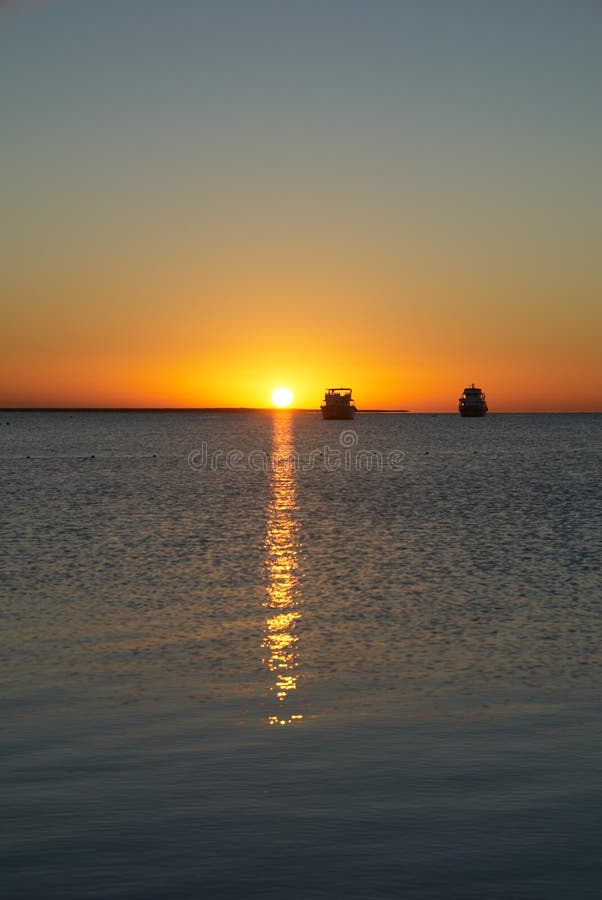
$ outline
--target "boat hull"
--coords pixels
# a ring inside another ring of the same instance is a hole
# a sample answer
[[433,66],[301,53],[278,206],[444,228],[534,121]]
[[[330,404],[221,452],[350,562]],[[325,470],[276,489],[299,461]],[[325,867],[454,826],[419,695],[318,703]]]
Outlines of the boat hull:
[[487,409],[479,406],[480,407],[461,407],[459,410],[461,417],[483,417],[487,413]]
[[354,418],[355,412],[355,408],[326,408],[322,405],[321,410],[323,419],[328,420],[350,420]]

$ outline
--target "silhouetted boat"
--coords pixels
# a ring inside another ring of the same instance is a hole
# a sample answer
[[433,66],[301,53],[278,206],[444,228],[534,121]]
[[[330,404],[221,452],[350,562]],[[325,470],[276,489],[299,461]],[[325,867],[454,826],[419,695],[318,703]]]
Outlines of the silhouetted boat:
[[465,388],[463,393],[459,400],[459,412],[462,417],[482,417],[487,413],[488,408],[484,392],[473,384],[469,387]]
[[320,408],[324,419],[331,419],[346,420],[353,419],[356,409],[352,396],[352,390],[349,388],[330,388],[325,391],[324,402]]

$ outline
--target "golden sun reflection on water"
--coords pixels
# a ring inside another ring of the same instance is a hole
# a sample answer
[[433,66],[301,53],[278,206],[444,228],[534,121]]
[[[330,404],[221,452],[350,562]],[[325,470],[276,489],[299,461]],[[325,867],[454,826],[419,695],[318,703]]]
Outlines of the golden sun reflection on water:
[[271,694],[277,699],[278,707],[268,718],[269,724],[285,726],[304,717],[300,712],[291,712],[291,702],[295,700],[299,677],[298,626],[301,619],[298,571],[298,523],[295,517],[296,507],[295,470],[292,455],[294,451],[291,417],[287,415],[274,416],[273,445],[273,460],[266,540],[266,554],[268,573],[267,599],[264,604],[269,611],[265,624],[265,634],[262,646],[265,652],[263,662],[272,674]]

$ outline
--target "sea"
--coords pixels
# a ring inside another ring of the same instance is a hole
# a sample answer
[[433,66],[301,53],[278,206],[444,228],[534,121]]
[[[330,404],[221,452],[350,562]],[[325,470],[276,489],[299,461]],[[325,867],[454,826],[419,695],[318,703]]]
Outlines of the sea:
[[0,889],[3,900],[170,900],[212,898],[387,900],[585,900],[602,896],[602,592],[601,415],[491,415],[479,420],[450,415],[359,413],[352,422],[328,422],[308,412],[6,412],[0,413],[1,622]]

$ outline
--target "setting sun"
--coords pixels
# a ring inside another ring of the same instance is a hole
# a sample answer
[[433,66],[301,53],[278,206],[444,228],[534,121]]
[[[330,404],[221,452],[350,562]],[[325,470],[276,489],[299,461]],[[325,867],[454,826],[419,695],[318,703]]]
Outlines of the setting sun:
[[282,408],[288,407],[292,401],[293,395],[289,388],[283,387],[277,387],[272,393],[272,401],[275,406]]

